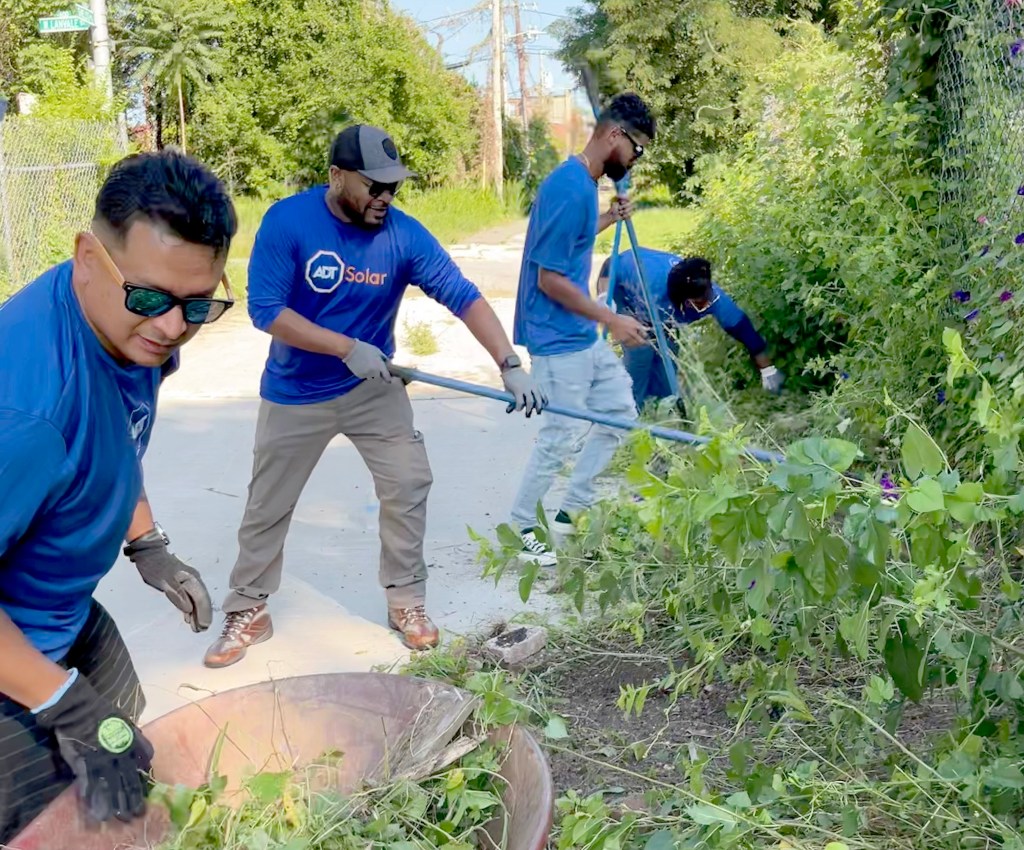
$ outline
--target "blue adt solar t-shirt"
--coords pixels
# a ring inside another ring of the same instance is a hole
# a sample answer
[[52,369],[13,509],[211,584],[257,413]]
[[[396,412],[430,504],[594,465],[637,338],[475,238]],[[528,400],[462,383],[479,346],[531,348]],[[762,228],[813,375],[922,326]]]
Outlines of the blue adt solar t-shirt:
[[[435,238],[417,220],[392,207],[380,229],[370,230],[340,221],[325,204],[326,186],[320,186],[275,203],[267,212],[258,231],[249,264],[248,311],[256,327],[266,331],[286,307],[319,326],[373,344],[390,357],[395,351],[394,328],[400,302],[406,287],[413,284],[460,317],[481,296],[476,286],[466,279]],[[337,357],[306,351],[273,339],[261,382],[261,397],[281,405],[322,402],[343,395],[362,382]]]
[[[710,308],[701,314],[687,304],[682,311],[674,307],[668,297],[668,276],[671,268],[684,259],[680,256],[667,252],[641,247],[639,253],[645,276],[656,310],[662,315],[662,321],[671,320],[678,324],[689,324],[710,316],[714,318],[722,328],[728,330],[736,327],[746,317],[742,310],[717,284],[713,284]],[[645,323],[649,322],[649,313],[641,288],[632,249],[619,254],[616,270],[614,300],[619,309]]]
[[572,157],[552,172],[541,184],[530,215],[518,287],[514,326],[514,343],[525,346],[532,356],[565,354],[585,350],[594,344],[598,338],[597,323],[569,311],[543,293],[539,287],[539,273],[542,268],[562,274],[588,296],[592,256],[598,221],[598,188],[586,167],[577,157]]
[[162,368],[120,365],[105,351],[85,319],[71,285],[72,265],[68,262],[51,269],[0,306],[0,504],[0,607],[36,648],[57,662],[65,656],[85,623],[95,587],[115,562],[142,491],[141,459],[148,445],[161,378],[177,366],[177,357]]

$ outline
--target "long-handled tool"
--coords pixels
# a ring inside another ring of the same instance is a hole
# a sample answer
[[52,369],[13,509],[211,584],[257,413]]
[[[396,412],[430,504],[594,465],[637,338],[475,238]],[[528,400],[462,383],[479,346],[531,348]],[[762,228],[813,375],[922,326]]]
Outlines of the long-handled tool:
[[[546,413],[555,414],[627,431],[643,430],[656,437],[690,445],[706,445],[712,438],[654,425],[646,425],[630,419],[550,404],[545,409]],[[406,382],[415,381],[513,404],[514,398],[510,393],[484,386],[422,372],[418,370],[391,364],[389,368],[392,374]],[[761,449],[745,447],[744,451],[750,458],[769,463],[781,463],[784,459],[781,455]]]
[[[631,219],[617,221],[609,272],[609,281],[607,297],[607,306],[612,307],[615,287],[617,282],[617,268],[622,229],[624,223],[629,238],[641,292],[644,298],[667,383],[672,395],[679,396],[678,383],[674,362],[664,334],[660,312],[655,309],[655,305],[639,250],[639,245],[634,225]],[[600,97],[596,79],[590,66],[582,65],[579,69],[596,122],[600,120],[601,114]],[[627,198],[631,180],[628,172],[623,179],[615,183],[617,197]]]

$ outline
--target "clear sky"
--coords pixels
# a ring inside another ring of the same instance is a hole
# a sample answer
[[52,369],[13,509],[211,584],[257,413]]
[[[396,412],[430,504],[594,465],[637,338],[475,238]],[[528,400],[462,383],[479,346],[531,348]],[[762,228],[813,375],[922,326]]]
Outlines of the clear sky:
[[[459,70],[471,81],[484,85],[489,81],[490,55],[487,41],[491,25],[490,3],[478,0],[391,0],[392,8],[404,12],[421,24],[430,42],[436,46],[440,43],[446,63],[473,60],[471,64]],[[533,90],[542,83],[546,91],[559,93],[575,85],[552,53],[557,46],[557,40],[547,32],[551,24],[565,17],[577,3],[573,0],[519,0],[523,30],[537,34],[527,42],[528,60],[527,87]],[[519,93],[519,76],[514,49],[510,46],[507,53],[507,95],[517,97]],[[514,32],[512,11],[516,0],[502,0],[506,15],[506,36]],[[474,58],[471,54],[475,45],[481,45]]]

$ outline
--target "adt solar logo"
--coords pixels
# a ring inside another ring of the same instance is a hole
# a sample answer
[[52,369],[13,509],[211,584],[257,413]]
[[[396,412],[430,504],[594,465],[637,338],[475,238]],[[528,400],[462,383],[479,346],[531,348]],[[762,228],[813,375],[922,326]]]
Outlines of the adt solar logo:
[[317,252],[307,261],[305,276],[307,282],[312,289],[319,293],[331,293],[339,286],[342,280],[345,268],[345,264],[335,252],[322,250]]

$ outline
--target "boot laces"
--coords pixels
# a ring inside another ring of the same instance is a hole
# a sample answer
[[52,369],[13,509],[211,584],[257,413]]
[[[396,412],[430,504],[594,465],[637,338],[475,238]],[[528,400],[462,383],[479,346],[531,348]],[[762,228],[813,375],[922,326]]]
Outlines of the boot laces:
[[242,631],[250,625],[259,608],[254,608],[241,611],[227,612],[221,637],[234,639],[239,637]]

